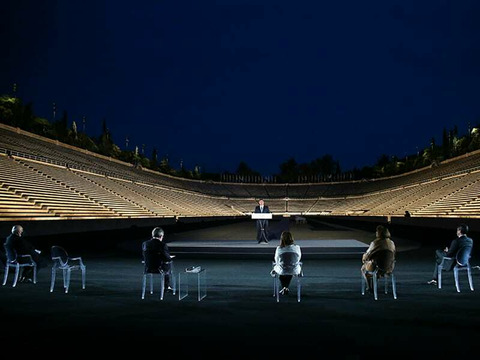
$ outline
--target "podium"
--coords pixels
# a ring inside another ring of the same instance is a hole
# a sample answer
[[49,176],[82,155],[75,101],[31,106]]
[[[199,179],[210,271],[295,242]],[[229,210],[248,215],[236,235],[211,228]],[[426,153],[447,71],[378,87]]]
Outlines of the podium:
[[252,213],[251,216],[252,219],[259,220],[272,219],[272,213]]
[[268,237],[265,231],[265,227],[269,225],[267,220],[272,219],[272,213],[251,213],[251,218],[257,221],[257,230],[260,226],[260,234],[259,236],[257,232],[257,239],[261,244],[262,240],[260,239],[264,239],[264,241],[262,242],[268,243]]

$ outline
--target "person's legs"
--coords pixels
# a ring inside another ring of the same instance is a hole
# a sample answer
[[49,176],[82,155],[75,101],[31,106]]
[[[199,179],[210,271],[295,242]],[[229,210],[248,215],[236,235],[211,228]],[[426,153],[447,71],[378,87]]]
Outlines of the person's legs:
[[164,274],[164,278],[165,282],[164,283],[165,289],[168,289],[170,286],[170,275],[167,273]]
[[264,220],[258,220],[257,225],[258,223],[257,232],[257,239],[258,243],[264,243],[262,242],[268,243],[268,234],[267,230],[268,226],[268,221]]
[[363,278],[364,278],[366,285],[366,290],[369,292],[373,291],[373,279],[371,275],[367,275],[362,265],[361,273]]
[[[34,270],[33,272],[33,267],[29,266],[27,267],[23,267],[22,272],[20,276],[20,281],[22,282],[27,281],[32,282],[33,280],[33,276]],[[37,273],[39,267],[38,265],[40,260],[38,254],[34,251],[31,255],[32,259],[37,263]],[[22,264],[30,263],[30,259],[24,258],[25,257],[21,257],[17,259],[19,263]]]
[[28,280],[33,280],[33,268],[31,267],[24,267],[21,275],[20,280],[22,282]]
[[38,274],[38,270],[44,268],[48,266],[48,260],[43,254],[39,254],[35,252],[34,256],[33,254],[32,256],[37,265],[37,272]]
[[434,268],[433,272],[432,279],[433,280],[437,281],[438,275],[438,265],[436,262]]
[[361,269],[361,273],[366,283],[366,290],[370,292],[373,291],[373,278],[371,274],[367,274],[367,271],[373,271],[375,268],[374,262],[370,260],[363,262]]
[[263,238],[262,240],[262,227],[260,223],[260,220],[257,220],[257,226],[256,224],[257,232],[257,241],[258,243],[262,242]]
[[432,278],[433,280],[437,280],[438,274],[438,265],[441,264],[442,261],[445,255],[445,253],[443,250],[437,249],[435,253],[436,259],[436,261],[434,269]]
[[279,275],[279,277],[282,288],[287,288],[288,290],[292,277],[292,275]]
[[170,285],[170,279],[171,267],[171,263],[164,263],[161,267],[164,273],[164,277],[165,281],[164,285],[167,290],[169,289]]
[[373,277],[370,275],[366,277],[367,281],[367,291],[372,292],[373,290]]
[[435,285],[437,284],[438,278],[438,265],[442,262],[445,255],[445,253],[443,250],[437,249],[435,252],[435,258],[436,256],[435,263],[435,264],[432,276],[432,280],[428,281],[428,284]]
[[270,238],[269,237],[269,224],[268,220],[265,220],[264,227],[264,233],[265,241],[267,241],[267,243]]

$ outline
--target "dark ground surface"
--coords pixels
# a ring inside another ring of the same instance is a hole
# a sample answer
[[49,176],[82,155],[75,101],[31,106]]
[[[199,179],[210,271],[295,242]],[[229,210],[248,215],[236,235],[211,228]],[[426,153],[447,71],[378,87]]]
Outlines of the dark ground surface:
[[[66,356],[111,354],[120,355],[131,353],[145,357],[150,348],[160,356],[188,356],[199,358],[265,357],[260,353],[267,352],[267,357],[292,356],[330,358],[361,359],[374,356],[422,358],[426,355],[441,358],[455,355],[473,358],[478,354],[480,303],[480,270],[473,270],[473,281],[478,290],[469,291],[466,273],[460,273],[461,293],[456,293],[452,272],[445,273],[443,288],[427,285],[433,271],[435,245],[429,244],[398,251],[396,271],[398,299],[394,300],[391,293],[380,293],[377,301],[370,295],[361,296],[360,260],[356,258],[304,258],[304,277],[302,281],[302,301],[298,303],[293,291],[277,303],[272,294],[271,259],[230,256],[224,258],[190,257],[184,255],[175,259],[175,272],[196,264],[207,269],[207,297],[200,301],[196,300],[194,288],[190,288],[190,296],[180,301],[178,295],[166,294],[163,302],[158,299],[158,292],[141,300],[141,281],[143,268],[137,253],[126,250],[125,245],[98,249],[76,249],[75,255],[81,255],[87,266],[87,287],[81,290],[79,273],[73,273],[69,294],[63,293],[58,276],[54,292],[50,294],[50,265],[39,271],[37,285],[20,283],[12,289],[12,275],[0,290],[1,341],[4,355],[34,352],[38,354]],[[476,254],[472,259],[472,266],[479,263]],[[178,339],[165,339],[173,335]]]

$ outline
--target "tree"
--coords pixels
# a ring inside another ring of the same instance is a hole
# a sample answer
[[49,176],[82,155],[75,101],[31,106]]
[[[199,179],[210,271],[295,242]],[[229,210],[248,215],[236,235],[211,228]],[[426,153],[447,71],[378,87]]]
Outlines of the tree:
[[468,151],[474,151],[478,149],[480,149],[480,128],[479,126],[475,126],[477,127],[472,128],[470,138],[470,142],[468,146]]
[[77,126],[75,121],[73,121],[72,124],[72,132],[75,138],[77,137]]
[[19,99],[5,95],[4,95],[0,97],[0,120],[6,124],[15,126],[14,121],[14,115],[16,103]]
[[156,169],[158,168],[158,155],[157,150],[154,146],[153,148],[150,163],[150,167],[155,170]]
[[194,178],[199,179],[203,178],[202,177],[201,169],[200,165],[196,164],[198,165],[195,165],[193,172]]
[[113,157],[117,157],[120,155],[121,151],[119,147],[113,143],[112,138],[112,136],[107,126],[106,120],[104,117],[102,124],[102,132],[99,139],[99,145],[98,145],[100,153],[101,153],[107,156]]
[[64,141],[67,139],[68,133],[68,114],[66,110],[64,110],[62,116],[59,120],[54,123],[54,135],[56,139],[60,141]]
[[242,176],[261,176],[260,173],[253,170],[243,161],[241,161],[238,166],[236,172],[237,175]]
[[25,129],[25,124],[23,120],[23,116],[24,108],[21,98],[6,96],[2,96],[0,100],[0,113],[2,121],[9,125],[19,127]]
[[314,160],[310,163],[311,171],[312,175],[318,175],[322,176],[327,175],[338,173],[337,164],[334,160],[332,155],[328,154],[327,154],[322,157],[320,157]]
[[451,152],[451,148],[450,133],[444,127],[442,137],[442,153],[445,159],[450,157]]
[[20,110],[21,117],[20,124],[21,127],[30,131],[32,128],[35,117],[33,108],[33,104],[34,103],[30,102],[24,106]]
[[35,117],[32,124],[31,131],[37,134],[44,136],[51,137],[52,131],[52,125],[47,119],[38,117]]
[[285,162],[280,164],[280,171],[279,178],[280,182],[290,183],[294,183],[298,181],[299,171],[298,165],[295,159],[291,158],[286,161]]
[[88,150],[92,152],[99,153],[99,149],[97,145],[94,140],[84,133],[82,132],[77,134],[79,135],[78,136],[76,141],[76,145],[84,149]]
[[468,149],[468,142],[466,138],[467,137],[459,137],[461,138],[455,137],[453,140],[453,145],[452,143],[453,151],[453,155],[456,156],[466,153]]
[[169,163],[169,159],[167,154],[166,156],[164,156],[160,162],[159,167],[159,169],[162,173],[171,174],[173,170]]

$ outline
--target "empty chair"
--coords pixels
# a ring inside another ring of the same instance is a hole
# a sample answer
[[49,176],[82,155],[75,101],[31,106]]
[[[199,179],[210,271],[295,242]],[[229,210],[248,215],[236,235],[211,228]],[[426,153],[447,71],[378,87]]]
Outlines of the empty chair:
[[374,262],[374,269],[371,271],[363,270],[361,275],[362,281],[361,291],[362,295],[365,295],[365,290],[367,283],[367,278],[370,277],[372,278],[373,291],[375,301],[378,300],[378,284],[380,279],[384,279],[384,290],[385,294],[388,294],[388,288],[389,278],[391,283],[393,296],[394,299],[397,299],[396,284],[396,280],[394,272],[395,264],[395,253],[390,250],[382,250],[375,253],[373,258]]
[[459,272],[466,271],[467,273],[470,289],[472,291],[474,291],[471,270],[470,261],[472,246],[463,246],[457,253],[456,258],[446,257],[443,258],[441,263],[438,266],[438,288],[441,289],[442,287],[442,271],[448,271],[451,269],[451,265],[447,265],[449,264],[456,263],[453,267],[454,279],[457,292],[460,292],[459,276]]
[[303,276],[303,264],[300,260],[300,254],[293,252],[285,252],[280,255],[280,261],[276,262],[272,262],[273,270],[270,272],[273,278],[273,296],[276,297],[277,302],[279,302],[280,294],[281,287],[280,276],[292,276],[292,280],[296,278],[297,301],[300,302],[301,300],[301,279]]
[[61,270],[63,274],[63,286],[66,294],[68,292],[70,286],[71,272],[77,270],[81,271],[82,283],[82,289],[85,289],[86,277],[86,268],[81,257],[69,257],[65,249],[59,246],[51,246],[51,258],[53,262],[51,273],[51,281],[50,292],[53,292],[55,283],[56,275],[57,270]]
[[36,284],[37,278],[37,263],[33,259],[31,255],[18,255],[16,251],[10,247],[4,244],[6,258],[4,278],[3,285],[6,285],[8,278],[9,269],[14,268],[15,270],[13,283],[12,287],[15,287],[18,281],[19,276],[20,268],[31,267],[33,268],[33,283]]

